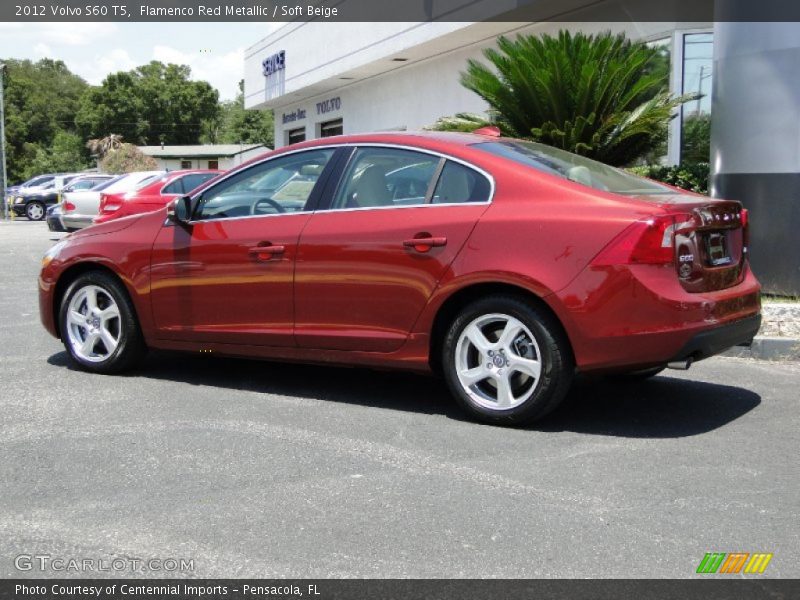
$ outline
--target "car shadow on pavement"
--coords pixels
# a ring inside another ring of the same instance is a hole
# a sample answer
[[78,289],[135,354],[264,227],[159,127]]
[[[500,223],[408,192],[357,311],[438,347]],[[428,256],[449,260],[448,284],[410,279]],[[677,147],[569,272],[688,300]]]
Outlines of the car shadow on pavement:
[[[367,369],[295,364],[162,352],[154,352],[132,376],[234,390],[307,398],[394,410],[443,415],[454,420],[465,421],[465,416],[451,398],[442,379],[412,373],[376,371]],[[562,406],[547,418],[526,428],[531,431],[547,432],[568,431],[590,434],[637,438],[675,438],[707,433],[738,419],[759,405],[762,400],[758,394],[740,387],[683,379],[662,375],[648,380],[633,382],[578,378]],[[49,364],[77,371],[63,351],[48,358]]]

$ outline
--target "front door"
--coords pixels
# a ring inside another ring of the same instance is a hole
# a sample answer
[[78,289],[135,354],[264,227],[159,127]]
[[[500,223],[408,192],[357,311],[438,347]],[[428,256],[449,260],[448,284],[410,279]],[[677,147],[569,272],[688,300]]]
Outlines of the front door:
[[185,341],[276,346],[294,346],[293,274],[299,236],[310,217],[315,190],[333,154],[333,149],[319,149],[279,156],[243,170],[203,191],[191,224],[185,225],[164,225],[153,246],[151,273],[151,298],[157,334],[160,338]]

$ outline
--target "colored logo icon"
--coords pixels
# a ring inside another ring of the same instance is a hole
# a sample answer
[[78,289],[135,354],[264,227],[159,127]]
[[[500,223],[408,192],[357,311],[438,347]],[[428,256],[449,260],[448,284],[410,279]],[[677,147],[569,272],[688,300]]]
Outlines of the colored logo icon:
[[753,574],[759,574],[763,573],[773,557],[773,553],[706,553],[697,568],[696,572],[704,574],[736,574],[740,573]]

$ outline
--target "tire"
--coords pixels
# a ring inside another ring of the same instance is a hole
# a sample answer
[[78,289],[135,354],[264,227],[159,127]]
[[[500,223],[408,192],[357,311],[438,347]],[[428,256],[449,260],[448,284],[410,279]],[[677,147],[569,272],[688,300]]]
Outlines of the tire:
[[442,369],[448,387],[457,401],[471,418],[485,423],[516,426],[540,419],[555,409],[567,394],[573,377],[574,367],[570,346],[559,324],[547,313],[518,297],[504,295],[488,296],[471,304],[460,312],[449,327],[443,344]]
[[41,202],[37,201],[30,201],[25,207],[25,214],[28,219],[32,221],[40,221],[44,219],[46,215],[46,209],[45,205]]
[[63,297],[59,311],[59,323],[62,340],[69,356],[76,365],[87,371],[107,374],[118,373],[131,369],[139,363],[147,351],[134,308],[125,288],[115,277],[100,271],[90,271],[79,276],[69,287]]

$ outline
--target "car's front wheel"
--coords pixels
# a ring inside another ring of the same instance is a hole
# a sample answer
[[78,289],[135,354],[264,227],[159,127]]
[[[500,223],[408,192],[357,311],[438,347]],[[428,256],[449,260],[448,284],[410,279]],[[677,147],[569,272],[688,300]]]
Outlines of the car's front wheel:
[[79,276],[69,287],[62,300],[59,319],[61,336],[66,349],[72,360],[85,370],[100,373],[117,373],[133,367],[146,353],[146,347],[136,317],[135,311],[126,291],[118,280],[109,274],[98,271],[92,271]]
[[498,424],[519,425],[541,418],[553,410],[561,401],[569,389],[574,369],[569,345],[560,327],[549,314],[518,297],[501,295],[484,298],[464,308],[450,325],[443,347],[443,371],[449,388],[462,407],[473,417],[482,421]]
[[32,221],[40,221],[45,218],[46,210],[44,204],[40,202],[36,201],[30,201],[26,206],[25,210],[27,218]]

